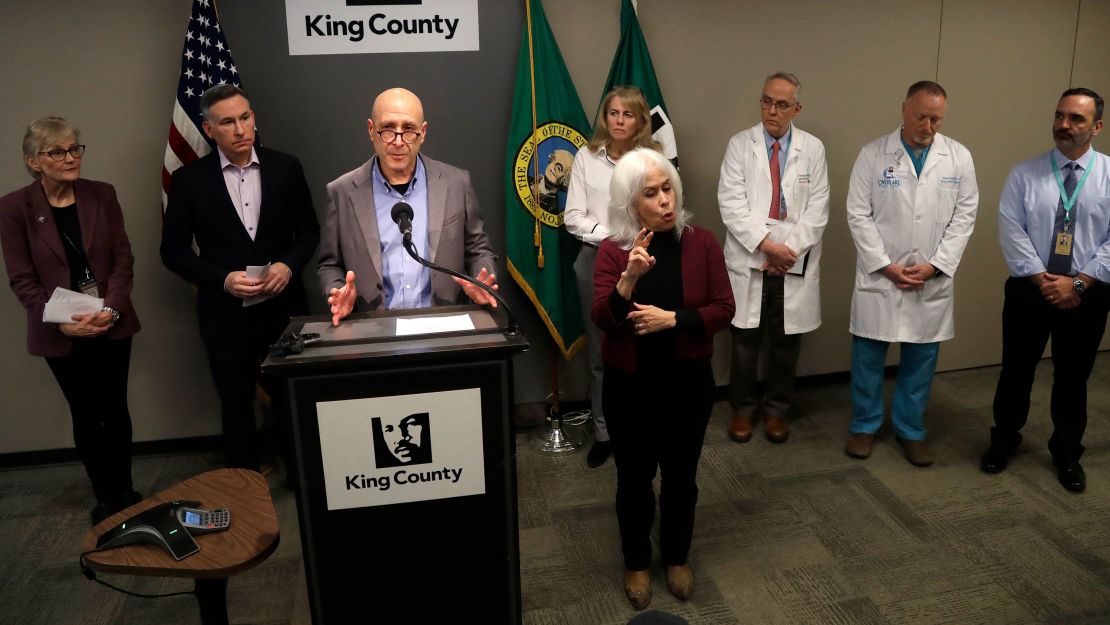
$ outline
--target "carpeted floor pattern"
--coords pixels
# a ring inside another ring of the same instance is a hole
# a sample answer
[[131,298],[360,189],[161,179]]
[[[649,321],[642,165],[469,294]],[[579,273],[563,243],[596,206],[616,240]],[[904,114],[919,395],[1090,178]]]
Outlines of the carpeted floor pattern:
[[[789,441],[778,446],[764,440],[760,428],[749,444],[727,440],[728,405],[718,402],[707,433],[699,474],[700,496],[691,560],[697,580],[693,598],[683,603],[668,594],[659,563],[653,568],[653,607],[682,616],[693,625],[1105,625],[1110,623],[1110,353],[1101,354],[1089,386],[1089,418],[1083,462],[1090,480],[1086,494],[1074,495],[1058,485],[1047,450],[1050,364],[1042,363],[1024,444],[1006,472],[992,477],[978,472],[978,458],[987,441],[997,368],[950,372],[936,377],[927,418],[938,462],[926,469],[909,466],[889,431],[881,434],[870,460],[852,460],[842,452],[851,408],[846,384],[801,389]],[[524,624],[531,625],[623,625],[635,614],[622,593],[622,566],[613,502],[615,471],[612,461],[597,469],[587,469],[584,452],[563,458],[540,455],[523,432],[518,435],[518,491]],[[123,596],[84,579],[77,566],[78,546],[87,530],[91,494],[80,465],[70,464],[0,471],[0,560],[7,570],[0,578],[0,624],[152,624],[200,623],[192,596],[147,600]],[[231,623],[261,625],[309,624],[294,498],[279,473],[269,476],[283,534],[279,549],[262,565],[230,580],[228,598]],[[148,494],[218,465],[212,453],[137,457],[134,467],[137,488]],[[191,589],[189,581],[108,575],[104,578],[135,592],[156,593]]]

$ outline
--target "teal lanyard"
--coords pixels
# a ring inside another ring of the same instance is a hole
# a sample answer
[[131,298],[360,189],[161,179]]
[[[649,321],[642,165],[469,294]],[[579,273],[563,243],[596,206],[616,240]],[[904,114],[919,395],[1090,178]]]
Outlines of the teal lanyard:
[[1063,204],[1064,212],[1064,232],[1068,232],[1068,224],[1070,223],[1072,211],[1076,203],[1081,190],[1086,180],[1095,164],[1094,159],[1089,159],[1089,164],[1070,197],[1067,195],[1060,171],[1055,158],[1055,154],[1053,151],[1050,155],[1050,160]]

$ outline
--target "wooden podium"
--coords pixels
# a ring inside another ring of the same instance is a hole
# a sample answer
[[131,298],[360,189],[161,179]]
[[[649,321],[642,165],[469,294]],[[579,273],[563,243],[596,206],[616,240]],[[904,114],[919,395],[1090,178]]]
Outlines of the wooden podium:
[[502,332],[488,310],[475,306],[453,306],[419,310],[354,314],[334,329],[328,317],[294,317],[286,333],[319,333],[323,340],[296,353],[268,357],[262,371],[279,380],[283,395],[277,402],[290,416],[296,463],[296,492],[308,592],[314,625],[336,625],[354,622],[419,623],[479,622],[521,623],[514,442],[512,422],[512,356],[529,347],[522,335]]

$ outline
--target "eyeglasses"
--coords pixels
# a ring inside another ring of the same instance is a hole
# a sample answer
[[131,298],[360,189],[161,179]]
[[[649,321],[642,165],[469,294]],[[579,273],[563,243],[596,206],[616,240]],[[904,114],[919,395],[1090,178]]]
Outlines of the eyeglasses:
[[783,112],[795,106],[797,104],[784,101],[775,101],[765,96],[759,100],[762,110],[769,110],[773,107],[780,112]]
[[81,158],[86,148],[86,146],[82,144],[76,144],[67,149],[58,148],[47,151],[41,151],[37,153],[49,156],[53,161],[64,161],[67,154],[75,158]]
[[398,136],[400,136],[404,144],[414,144],[423,133],[415,131],[404,131],[399,133],[393,130],[388,129],[374,132],[386,143],[393,143]]

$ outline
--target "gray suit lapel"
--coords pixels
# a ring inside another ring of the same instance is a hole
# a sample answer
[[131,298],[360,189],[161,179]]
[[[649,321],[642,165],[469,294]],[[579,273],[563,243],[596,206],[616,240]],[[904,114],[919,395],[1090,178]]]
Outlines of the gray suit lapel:
[[372,171],[376,160],[372,159],[364,165],[360,174],[353,182],[355,189],[351,195],[354,207],[354,218],[362,233],[371,262],[379,280],[383,279],[382,266],[381,247],[375,209]]
[[441,236],[445,217],[445,209],[447,197],[447,189],[442,180],[442,172],[436,162],[431,159],[421,157],[423,161],[427,178],[428,218],[428,258],[435,262]]

